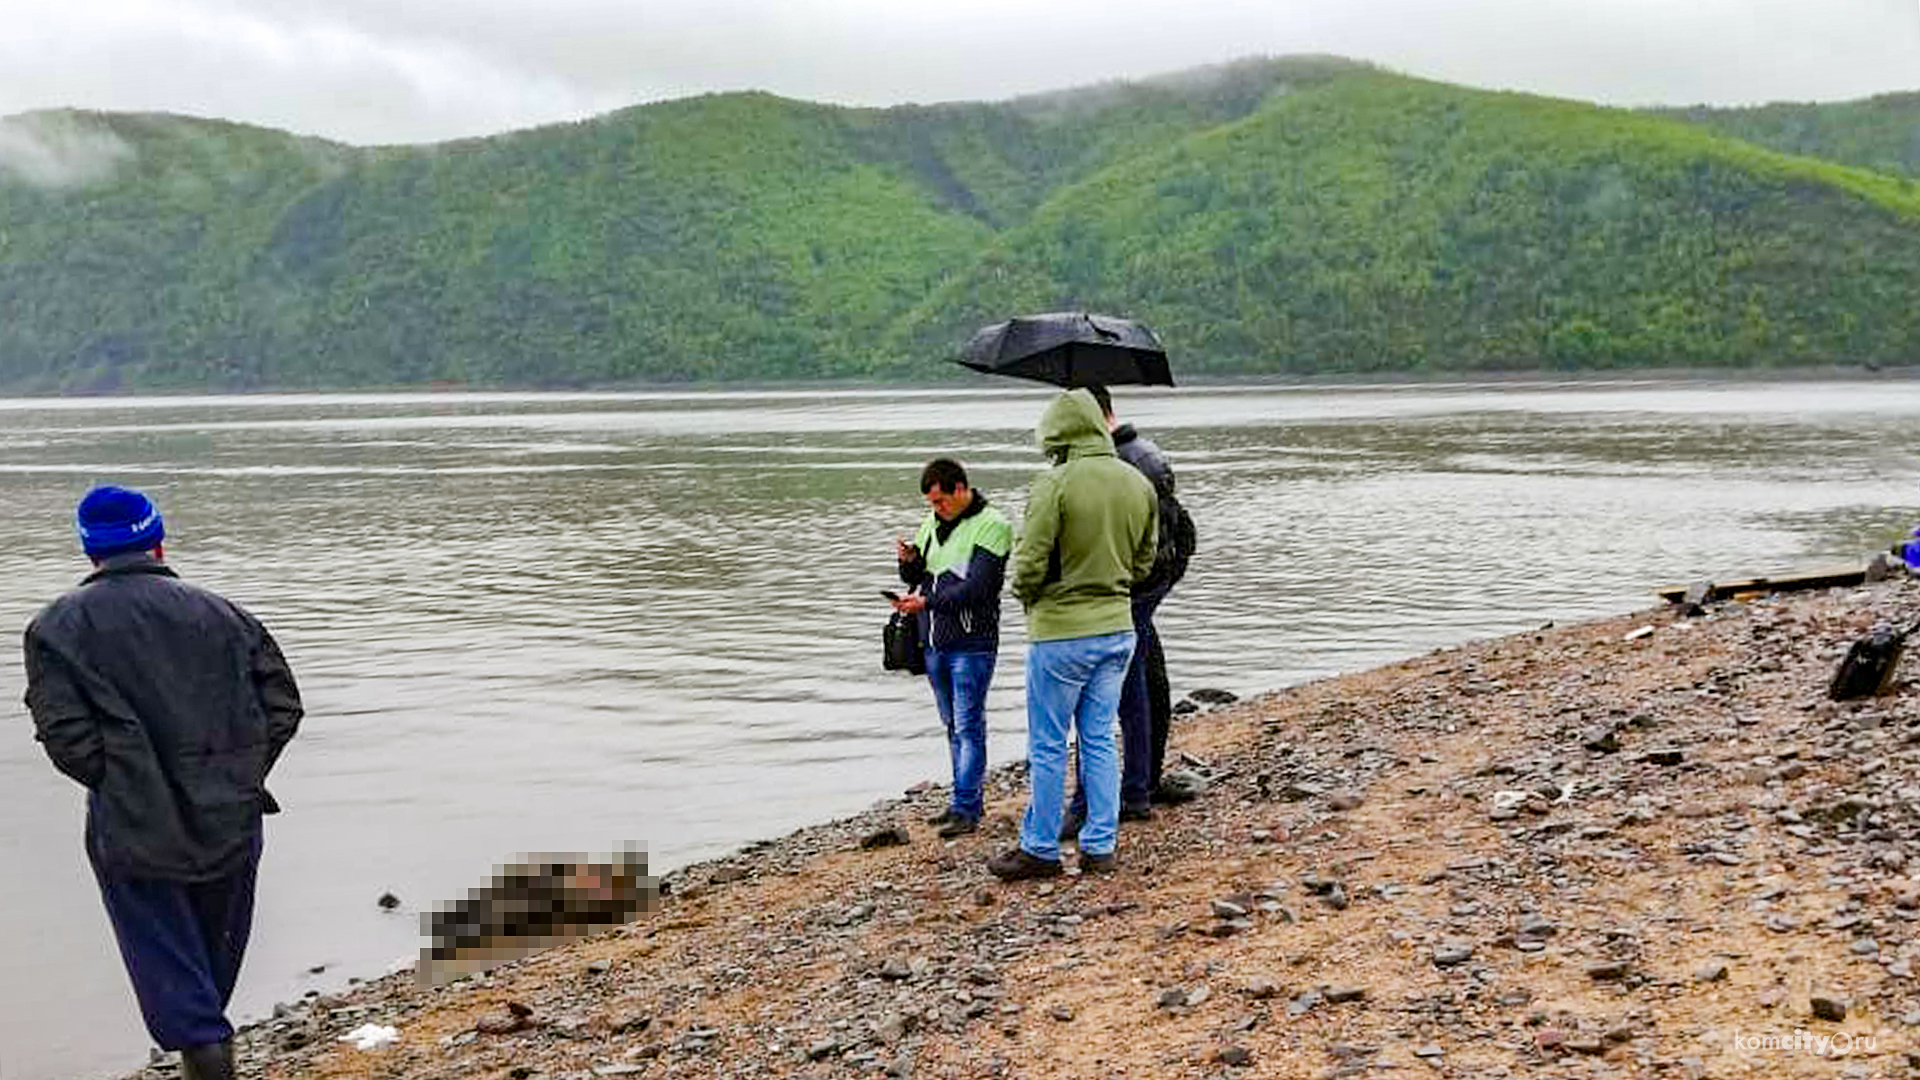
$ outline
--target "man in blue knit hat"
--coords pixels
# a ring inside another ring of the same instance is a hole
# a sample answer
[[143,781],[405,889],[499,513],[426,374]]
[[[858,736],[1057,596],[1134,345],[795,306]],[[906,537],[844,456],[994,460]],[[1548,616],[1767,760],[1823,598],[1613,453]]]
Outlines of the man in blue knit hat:
[[225,1014],[249,936],[264,814],[279,811],[263,782],[304,714],[295,681],[274,639],[249,612],[211,592],[185,583],[163,562],[164,519],[151,501],[137,491],[105,485],[88,493],[76,509],[80,545],[96,567],[77,588],[46,606],[25,630],[26,700],[40,741],[56,768],[89,790],[85,845],[148,1031],[161,1048],[180,1051],[184,1080],[232,1080],[232,1027]]

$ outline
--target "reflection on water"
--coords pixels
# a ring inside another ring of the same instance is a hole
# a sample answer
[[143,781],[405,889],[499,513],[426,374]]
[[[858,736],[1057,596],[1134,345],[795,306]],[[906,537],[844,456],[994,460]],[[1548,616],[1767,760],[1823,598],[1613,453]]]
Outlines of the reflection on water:
[[[163,502],[176,566],[251,607],[275,629],[301,678],[311,717],[275,779],[288,814],[271,822],[256,941],[241,991],[243,1012],[380,969],[417,946],[411,914],[383,915],[373,899],[391,889],[413,908],[446,901],[518,851],[644,848],[669,866],[862,806],[945,770],[945,755],[924,686],[877,669],[892,537],[918,520],[917,467],[932,455],[957,452],[1017,520],[1044,389],[970,391],[354,396],[0,402],[0,623],[10,632],[81,571],[66,522],[73,500],[94,480],[143,485]],[[1120,393],[1119,405],[1172,454],[1203,548],[1161,617],[1176,687],[1257,691],[1473,638],[1646,604],[1651,585],[1855,557],[1904,533],[1920,513],[1912,435],[1920,409],[1914,384],[1641,383],[1247,388]],[[13,736],[0,742],[0,917],[14,946],[0,994],[0,1040],[10,1078],[101,1073],[138,1060],[144,1042],[78,851],[79,800],[27,739],[16,650],[0,650],[0,709]],[[993,761],[1022,753],[1018,613],[1011,610],[991,715]]]

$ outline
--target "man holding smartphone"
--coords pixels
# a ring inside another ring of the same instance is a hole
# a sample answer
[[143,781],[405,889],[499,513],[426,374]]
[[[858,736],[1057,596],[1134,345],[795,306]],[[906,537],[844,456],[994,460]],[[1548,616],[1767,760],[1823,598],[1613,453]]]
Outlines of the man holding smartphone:
[[926,643],[926,668],[939,714],[948,736],[953,783],[950,805],[929,823],[938,825],[940,837],[951,838],[975,831],[984,811],[983,788],[986,765],[986,698],[997,657],[1000,595],[1013,538],[1010,522],[982,493],[972,488],[961,463],[941,457],[924,466],[919,485],[929,509],[911,544],[902,538],[895,543],[901,577],[914,591],[892,600],[896,610],[916,615]]

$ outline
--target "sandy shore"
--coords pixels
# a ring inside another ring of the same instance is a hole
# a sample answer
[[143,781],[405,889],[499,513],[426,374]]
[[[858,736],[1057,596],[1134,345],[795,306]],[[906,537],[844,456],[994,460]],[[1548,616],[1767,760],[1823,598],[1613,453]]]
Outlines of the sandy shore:
[[[1868,1077],[1912,1075],[1920,1054],[1920,686],[1861,703],[1829,703],[1823,689],[1848,643],[1876,621],[1920,619],[1920,582],[1904,579],[1869,586],[1719,604],[1694,619],[1663,608],[1474,644],[1200,713],[1177,723],[1173,747],[1213,779],[1201,798],[1124,829],[1116,875],[1003,885],[985,873],[983,857],[1012,843],[1024,777],[995,776],[986,829],[942,843],[922,820],[944,803],[932,790],[677,873],[661,914],[447,987],[421,991],[404,974],[289,1006],[241,1037],[246,1074],[278,1078],[913,1077]],[[369,1022],[397,1028],[398,1043],[360,1052],[338,1037]],[[862,838],[901,825],[909,843],[865,850]]]

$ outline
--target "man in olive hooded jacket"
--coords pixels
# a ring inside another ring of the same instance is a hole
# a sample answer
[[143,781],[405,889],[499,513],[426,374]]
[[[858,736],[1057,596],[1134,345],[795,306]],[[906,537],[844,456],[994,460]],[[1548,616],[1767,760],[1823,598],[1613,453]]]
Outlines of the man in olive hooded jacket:
[[1134,642],[1129,590],[1151,573],[1157,549],[1156,498],[1149,480],[1117,457],[1099,405],[1087,390],[1064,392],[1049,405],[1038,426],[1038,441],[1054,466],[1032,480],[1020,538],[1012,556],[1010,588],[1026,611],[1030,642],[1026,666],[1031,797],[1022,825],[1019,846],[989,860],[989,870],[1006,880],[1059,874],[1059,835],[1064,809],[1068,730],[1077,732],[1089,812],[1077,838],[1082,872],[1112,869],[1119,810],[1119,761],[1115,737],[1117,705]]

